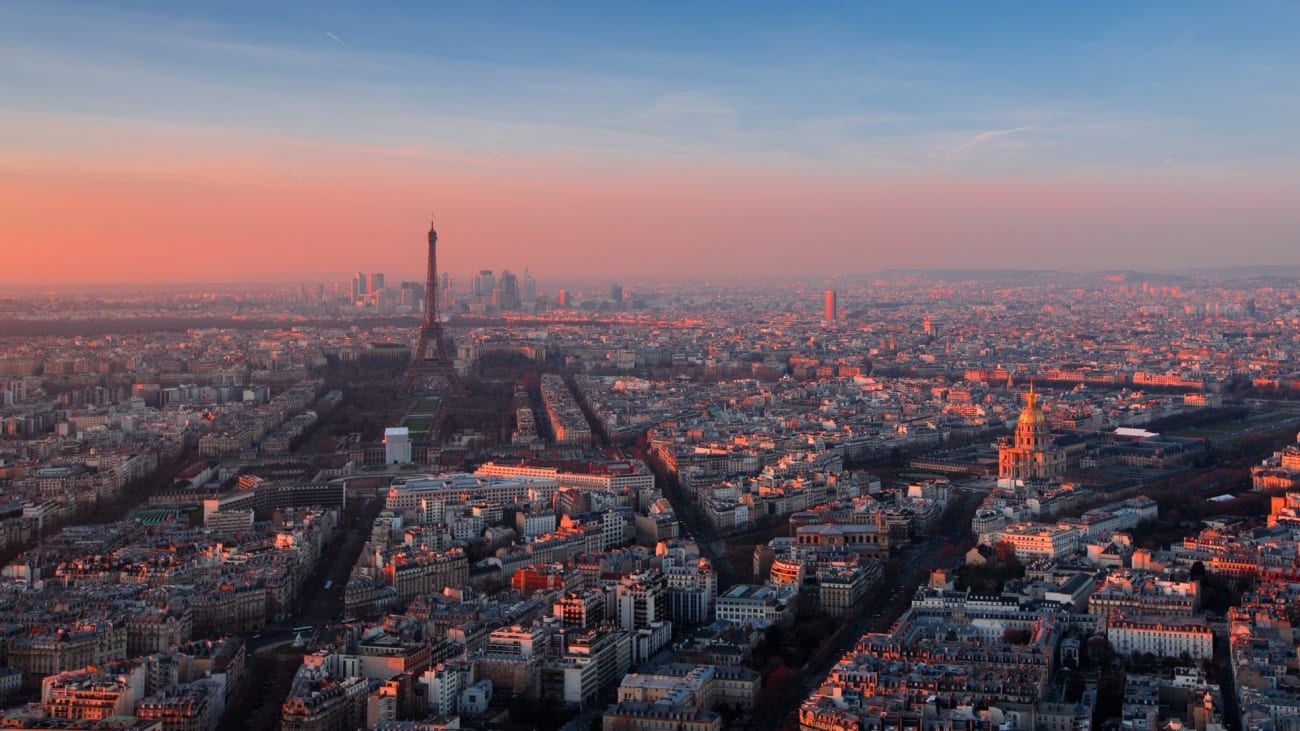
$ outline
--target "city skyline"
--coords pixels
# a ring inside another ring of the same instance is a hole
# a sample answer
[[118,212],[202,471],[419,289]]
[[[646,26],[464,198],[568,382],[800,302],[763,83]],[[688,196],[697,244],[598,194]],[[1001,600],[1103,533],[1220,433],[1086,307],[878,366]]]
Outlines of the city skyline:
[[12,249],[5,284],[314,280],[361,266],[402,280],[420,271],[422,224],[434,210],[444,244],[444,270],[461,274],[525,261],[544,280],[690,279],[805,278],[927,267],[1180,271],[1201,268],[1300,264],[1300,184],[1296,180],[1296,50],[1287,43],[1298,9],[1275,4],[1094,5],[1081,9],[1018,5],[994,14],[955,4],[919,9],[827,5],[795,12],[777,5],[713,6],[682,11],[651,6],[391,6],[361,14],[339,6],[103,7],[47,2],[5,8],[0,155],[0,231]]

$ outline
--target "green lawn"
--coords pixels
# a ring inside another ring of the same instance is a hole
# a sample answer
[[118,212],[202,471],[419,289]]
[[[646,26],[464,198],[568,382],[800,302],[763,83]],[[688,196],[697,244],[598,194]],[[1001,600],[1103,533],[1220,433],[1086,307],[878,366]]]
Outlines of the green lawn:
[[1241,425],[1224,424],[1226,425],[1206,426],[1186,429],[1171,433],[1170,436],[1185,438],[1207,438],[1235,432],[1241,430]]
[[431,413],[435,411],[439,404],[439,400],[435,398],[423,398],[413,404],[410,413],[416,414],[423,413]]
[[427,417],[409,417],[404,420],[404,425],[411,433],[412,439],[418,434],[426,433],[431,423],[431,419]]

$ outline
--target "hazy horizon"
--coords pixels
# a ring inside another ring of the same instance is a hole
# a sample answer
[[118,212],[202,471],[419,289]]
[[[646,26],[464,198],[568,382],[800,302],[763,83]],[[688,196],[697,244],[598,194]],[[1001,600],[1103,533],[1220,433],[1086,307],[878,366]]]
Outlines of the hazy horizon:
[[[818,294],[825,289],[868,286],[882,280],[895,282],[910,278],[950,283],[975,283],[984,281],[1001,286],[1021,275],[1056,275],[1064,277],[1110,277],[1121,274],[1124,279],[1111,282],[1140,283],[1144,278],[1182,280],[1191,283],[1207,283],[1232,279],[1300,278],[1300,265],[1252,266],[1180,270],[1091,270],[933,267],[927,268],[903,268],[877,271],[823,273],[800,277],[776,274],[750,277],[662,277],[598,277],[545,280],[539,283],[539,293],[552,293],[561,288],[569,288],[575,295],[604,296],[611,284],[621,284],[628,292],[647,291],[652,287],[673,286],[706,286],[722,288],[776,284],[814,288]],[[102,282],[29,282],[7,285],[0,298],[6,295],[74,292],[80,294],[123,293],[138,287],[149,287],[154,292],[201,292],[206,293],[279,292],[295,290],[302,286],[337,285],[343,289],[355,272],[311,274],[296,278],[274,273],[244,280],[181,280]],[[385,274],[387,286],[395,288],[402,282],[419,281],[422,273],[375,272]],[[469,290],[472,272],[453,273],[456,290]],[[1023,279],[1022,284],[1032,286],[1054,282]]]
[[1175,272],[1232,267],[1300,266],[1300,96],[1296,92],[1300,52],[1291,39],[1300,7],[1262,2],[979,6],[740,5],[394,4],[361,10],[345,4],[192,6],[45,2],[7,4],[0,27],[0,234],[8,254],[0,283],[33,287],[253,281],[316,282],[331,272],[383,271],[391,281],[422,278],[428,216],[438,221],[440,269],[462,279],[480,268],[530,270],[539,281],[824,279],[834,274],[917,268]]

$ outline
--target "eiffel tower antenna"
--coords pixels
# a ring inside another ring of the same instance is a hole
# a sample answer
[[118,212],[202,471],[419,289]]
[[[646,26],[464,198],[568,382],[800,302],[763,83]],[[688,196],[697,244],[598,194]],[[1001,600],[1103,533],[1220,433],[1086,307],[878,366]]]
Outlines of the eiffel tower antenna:
[[420,331],[419,343],[413,355],[400,391],[403,396],[422,390],[436,390],[440,382],[454,393],[460,393],[462,388],[453,364],[446,351],[438,303],[440,289],[436,261],[436,250],[437,234],[432,222],[428,234],[428,256],[424,316]]

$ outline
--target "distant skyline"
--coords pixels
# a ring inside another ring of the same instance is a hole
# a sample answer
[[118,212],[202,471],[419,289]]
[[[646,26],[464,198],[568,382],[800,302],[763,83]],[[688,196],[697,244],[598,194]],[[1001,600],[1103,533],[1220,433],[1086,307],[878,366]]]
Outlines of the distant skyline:
[[904,268],[1138,269],[1155,272],[1300,262],[1300,50],[1294,42],[1300,4],[1264,2],[912,4],[734,2],[705,4],[497,3],[115,3],[17,2],[0,5],[0,231],[5,253],[0,284],[319,280],[322,272],[385,271],[391,280],[420,277],[429,213],[439,222],[439,269],[459,277],[481,268],[530,269],[539,280],[809,278]]

